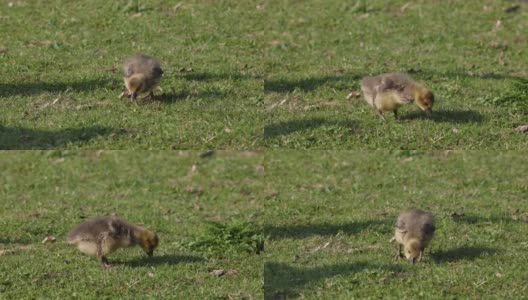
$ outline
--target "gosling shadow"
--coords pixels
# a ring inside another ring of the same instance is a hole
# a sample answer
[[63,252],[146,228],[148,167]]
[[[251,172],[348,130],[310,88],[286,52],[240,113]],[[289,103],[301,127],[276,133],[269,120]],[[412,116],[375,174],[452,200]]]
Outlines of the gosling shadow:
[[125,265],[132,267],[138,267],[160,265],[174,265],[188,263],[193,263],[206,262],[205,258],[199,256],[185,255],[166,255],[158,256],[154,255],[153,257],[145,257],[145,256],[124,262],[119,263]]
[[400,120],[404,120],[425,119],[432,120],[435,122],[463,123],[481,123],[485,118],[479,113],[475,111],[468,110],[460,111],[453,111],[441,110],[439,111],[434,111],[430,118],[424,113],[420,111],[416,111],[406,114],[399,116]]
[[183,90],[177,91],[173,90],[173,91],[154,96],[154,98],[150,101],[158,101],[164,103],[168,103],[168,104],[177,102],[184,101],[191,98],[205,98],[218,99],[226,97],[226,93],[218,90],[199,91],[195,91]]
[[453,262],[460,261],[470,261],[486,255],[492,255],[498,252],[496,248],[492,248],[483,246],[464,246],[456,248],[447,250],[434,251],[430,254],[432,259],[437,263]]

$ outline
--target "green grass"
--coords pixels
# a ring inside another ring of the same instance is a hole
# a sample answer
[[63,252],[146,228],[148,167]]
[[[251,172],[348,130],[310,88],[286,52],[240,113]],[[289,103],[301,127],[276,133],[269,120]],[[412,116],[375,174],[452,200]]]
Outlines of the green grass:
[[[277,151],[266,153],[266,177],[265,234],[267,238],[264,274],[264,291],[266,300],[299,297],[310,299],[411,299],[415,298],[442,299],[476,298],[507,299],[525,298],[528,276],[526,271],[528,222],[528,191],[526,158],[523,152],[391,152],[317,151],[313,152]],[[389,243],[393,233],[393,226],[400,211],[411,207],[419,207],[432,211],[436,218],[437,231],[429,252],[422,263],[412,266],[406,260],[394,261],[395,247]]]
[[[212,1],[134,1],[128,0],[106,1],[101,0],[77,2],[27,0],[2,3],[0,14],[2,29],[0,33],[0,149],[7,149],[234,149],[253,149],[262,141],[264,117],[259,107],[263,101],[263,70],[257,44],[247,37],[254,31],[256,20],[251,16],[256,7],[252,2]],[[123,88],[121,64],[126,57],[136,53],[147,53],[159,59],[165,72],[161,84],[163,91],[156,100],[133,105],[126,99],[117,99]],[[182,68],[192,68],[192,72],[180,72]]]
[[[254,240],[262,239],[262,171],[263,155],[255,152],[219,152],[207,158],[200,158],[198,152],[147,152],[141,151],[119,152],[89,152],[69,151],[39,152],[0,152],[0,270],[0,299],[67,299],[72,298],[91,299],[96,298],[115,299],[162,298],[179,299],[259,299],[263,297],[262,282],[263,256],[247,250]],[[160,244],[153,257],[149,259],[139,247],[117,251],[108,259],[116,265],[108,270],[103,269],[95,258],[83,255],[65,242],[65,235],[84,218],[111,213],[116,213],[131,222],[141,223],[157,232],[160,238]],[[218,223],[219,232],[233,232],[233,236],[225,235],[211,242],[209,222]],[[41,244],[47,234],[57,237],[55,244]],[[192,246],[193,241],[216,247],[217,251]],[[218,277],[209,272],[223,268],[225,275]]]
[[[528,148],[527,136],[514,129],[528,122],[528,72],[528,4],[511,13],[504,12],[514,1],[353,0],[265,1],[185,1],[137,0],[49,1],[29,0],[0,3],[0,149],[55,149],[47,152],[0,152],[0,299],[71,298],[280,299],[302,297],[313,299],[386,298],[523,298],[527,292],[528,208],[525,153],[512,151],[426,152],[441,149],[517,150]],[[65,235],[84,218],[113,213],[156,230],[162,240],[154,258],[148,259],[139,248],[121,250],[108,258],[116,266],[103,271],[96,259],[84,256],[64,242]],[[402,108],[397,122],[389,114],[383,123],[362,99],[344,99],[351,90],[358,91],[362,76],[403,70],[432,89],[437,97],[432,118],[426,118],[415,105]],[[394,248],[389,243],[398,212],[414,205],[434,212],[438,229],[429,256],[418,266],[393,260]],[[120,64],[127,56],[142,52],[159,58],[165,71],[157,99],[133,104],[117,97],[123,89]],[[273,150],[240,152],[222,151],[208,155],[187,149],[252,150],[262,148]],[[181,151],[82,151],[78,149],[177,150]],[[41,244],[46,234],[58,237],[56,244]],[[333,151],[385,149],[394,151]],[[223,269],[222,277],[210,274]]]
[[[451,1],[363,1],[239,1],[92,1],[81,3],[30,0],[4,5],[1,14],[3,29],[0,35],[0,97],[2,112],[0,116],[0,149],[253,149],[257,147],[303,149],[378,149],[382,148],[415,149],[520,149],[528,147],[527,137],[514,129],[527,122],[528,107],[526,79],[528,42],[524,34],[528,21],[526,4],[510,14],[503,11],[512,3],[491,0]],[[408,71],[434,91],[437,99],[433,117],[429,119],[414,105],[401,108],[399,123],[389,116],[387,122],[381,122],[362,99],[345,100],[350,90],[359,90],[358,82],[363,76],[391,71]],[[134,106],[125,99],[116,99],[123,87],[120,64],[128,56],[139,51],[159,58],[165,71],[161,85],[163,89],[157,100]]]
[[[528,146],[527,136],[515,131],[516,126],[528,123],[528,88],[520,82],[528,76],[528,42],[524,33],[528,23],[528,6],[524,4],[516,12],[508,13],[502,11],[515,2],[486,0],[456,1],[392,1],[378,0],[337,1],[313,0],[309,1],[278,1],[264,4],[264,10],[268,16],[262,38],[265,56],[265,146],[271,148],[318,149],[522,149]],[[429,119],[415,106],[405,106],[400,111],[401,121],[395,122],[391,113],[387,115],[387,122],[381,122],[362,98],[345,100],[350,90],[359,91],[359,80],[364,76],[393,71],[409,71],[414,78],[425,83],[436,95],[433,118]]]
[[[527,257],[528,210],[525,153],[486,151],[314,151],[222,152],[204,153],[189,151],[56,151],[0,152],[0,228],[0,299],[55,298],[122,298],[279,299],[301,297],[312,299],[389,298],[522,298],[526,294],[528,275],[524,268]],[[154,257],[150,259],[138,248],[120,250],[108,258],[116,265],[105,271],[95,258],[83,255],[65,243],[65,234],[86,217],[115,213],[132,222],[141,223],[157,232],[161,241]],[[413,206],[433,211],[438,230],[423,263],[413,266],[404,260],[393,261],[395,249],[389,242],[398,212]],[[54,245],[40,243],[49,234],[59,239]],[[223,277],[210,274],[216,270],[223,270]]]

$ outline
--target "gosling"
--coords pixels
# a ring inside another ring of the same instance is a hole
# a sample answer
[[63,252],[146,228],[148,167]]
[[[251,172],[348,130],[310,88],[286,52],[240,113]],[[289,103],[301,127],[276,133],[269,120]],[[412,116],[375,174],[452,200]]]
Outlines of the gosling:
[[155,88],[159,88],[159,83],[163,73],[159,61],[152,57],[144,54],[138,54],[129,58],[124,62],[123,67],[124,82],[126,89],[120,96],[120,98],[125,96],[130,98],[132,102],[136,103],[136,99],[139,94],[146,93],[149,94],[142,99],[152,99],[154,96],[153,91]]
[[385,120],[383,113],[389,111],[393,111],[395,119],[399,118],[397,112],[400,107],[406,104],[414,103],[420,107],[426,114],[429,118],[432,114],[432,109],[434,102],[434,94],[422,84],[413,80],[405,74],[401,73],[387,73],[385,74],[363,78],[360,83],[362,92],[366,102],[374,108],[377,114],[381,119]]
[[154,251],[158,245],[158,236],[153,232],[141,226],[131,224],[115,216],[101,216],[86,221],[78,225],[68,234],[67,238],[68,244],[75,245],[83,253],[92,256],[96,256],[104,267],[111,266],[106,257],[118,249],[138,245],[144,250],[149,257],[152,257]]
[[402,245],[403,247],[403,254],[412,265],[422,260],[424,249],[428,246],[434,235],[435,229],[433,215],[429,212],[418,209],[411,209],[401,213],[396,223],[395,234],[391,241],[395,240],[398,244],[397,254],[396,257],[402,257]]

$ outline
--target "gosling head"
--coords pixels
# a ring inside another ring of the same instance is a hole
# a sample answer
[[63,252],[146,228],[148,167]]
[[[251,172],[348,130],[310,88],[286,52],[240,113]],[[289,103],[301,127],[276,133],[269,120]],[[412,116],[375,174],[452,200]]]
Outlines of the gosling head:
[[434,102],[434,95],[430,90],[427,90],[416,93],[415,97],[415,101],[416,103],[426,114],[429,118],[432,114],[432,109]]
[[141,234],[140,233],[139,240],[139,244],[141,247],[149,257],[152,257],[155,249],[157,248],[159,241],[157,234],[153,232],[146,229],[145,228]]
[[407,242],[404,247],[404,253],[405,257],[409,260],[410,263],[414,265],[419,257],[421,252],[423,251],[423,248],[421,244],[418,240],[414,239],[412,239]]
[[145,76],[142,74],[135,74],[127,78],[125,78],[125,84],[129,92],[132,101],[135,101],[136,98],[139,93],[143,92],[143,91],[145,87]]

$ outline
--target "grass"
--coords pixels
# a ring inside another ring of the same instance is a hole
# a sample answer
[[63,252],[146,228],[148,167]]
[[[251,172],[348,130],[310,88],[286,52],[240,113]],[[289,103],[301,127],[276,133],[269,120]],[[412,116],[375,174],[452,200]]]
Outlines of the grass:
[[[66,151],[45,152],[0,152],[0,229],[0,299],[99,298],[118,298],[259,299],[263,297],[262,284],[263,256],[246,250],[262,238],[262,176],[263,155],[256,152],[219,152],[202,159],[199,152],[109,151]],[[103,270],[95,258],[84,256],[65,242],[65,235],[86,217],[115,213],[132,222],[141,223],[157,232],[161,243],[151,259],[138,247],[118,251],[108,258],[115,266],[107,270]],[[212,242],[209,224],[213,222],[220,233],[233,232],[234,236],[217,237]],[[54,235],[58,241],[53,244],[41,244],[46,235]],[[215,247],[216,251],[191,246],[192,241]],[[215,270],[225,270],[223,277],[209,274]]]
[[[264,273],[264,289],[265,299],[303,298],[308,299],[395,299],[522,298],[526,295],[528,275],[524,267],[527,256],[528,211],[526,175],[528,171],[524,153],[511,151],[504,153],[477,151],[450,152],[390,151],[359,152],[353,151],[275,151],[266,153],[266,177],[265,234],[267,238]],[[429,252],[422,263],[412,266],[406,260],[394,261],[395,247],[389,243],[399,211],[413,206],[431,210],[435,215],[437,230]]]
[[[528,105],[527,5],[506,13],[513,1],[394,0],[225,1],[97,0],[80,2],[27,0],[4,2],[0,14],[0,149],[50,149],[54,151],[0,152],[0,299],[75,298],[280,299],[302,297],[310,299],[390,298],[523,298],[527,291],[526,261],[528,212],[525,153],[514,151],[528,148],[528,139],[514,128],[527,123]],[[109,258],[116,266],[104,271],[95,259],[81,255],[64,241],[65,234],[85,218],[113,213],[156,230],[162,242],[151,260],[138,248],[119,251]],[[362,99],[344,99],[351,90],[358,91],[362,76],[403,70],[432,89],[437,97],[432,118],[427,118],[414,105],[401,108],[398,122],[390,116],[382,123]],[[388,243],[399,211],[415,205],[435,213],[438,231],[425,261],[416,266],[393,260],[394,248]],[[163,68],[162,90],[153,101],[141,101],[138,106],[117,97],[123,89],[120,66],[126,56],[142,52],[159,58]],[[41,244],[47,234],[58,237],[57,243]],[[229,150],[207,152],[185,151],[190,149]],[[442,151],[437,149],[513,151]],[[333,151],[347,149],[392,151]]]
[[[528,210],[525,153],[520,151],[293,151],[244,152],[149,151],[0,151],[0,227],[0,299],[55,298],[130,298],[279,299],[302,297],[309,299],[394,298],[522,298],[526,293],[527,274],[524,267],[527,256]],[[156,230],[162,242],[151,259],[138,248],[120,250],[108,257],[115,267],[104,271],[95,258],[85,256],[65,243],[65,235],[84,218],[113,213]],[[436,217],[437,232],[424,261],[413,267],[404,260],[394,261],[395,247],[389,243],[398,212],[413,205],[432,211]],[[40,243],[48,234],[57,237],[57,243]]]
[[[264,106],[265,116],[265,146],[271,148],[314,149],[524,149],[528,144],[526,136],[516,131],[515,127],[527,123],[528,105],[526,84],[522,82],[528,75],[527,39],[524,34],[528,21],[528,6],[524,5],[510,14],[503,10],[516,3],[509,1],[406,1],[364,0],[350,1],[333,1],[313,0],[306,3],[297,1],[268,2],[263,9],[268,15],[262,37],[265,59]],[[429,119],[415,106],[407,106],[400,110],[401,121],[394,121],[392,114],[388,114],[387,122],[381,122],[362,98],[345,100],[351,90],[359,91],[359,81],[362,77],[392,71],[407,71],[416,79],[423,82],[435,92],[436,99],[433,118]]]
[[[514,129],[527,123],[528,110],[526,78],[528,40],[523,35],[528,23],[526,4],[509,13],[504,10],[514,2],[487,1],[414,1],[358,0],[350,2],[314,0],[303,3],[296,1],[198,1],[122,0],[109,2],[97,0],[81,4],[64,1],[9,1],[1,13],[3,28],[0,38],[0,98],[2,109],[0,120],[0,149],[245,149],[266,148],[317,149],[522,149],[528,146],[525,135]],[[435,91],[436,99],[433,118],[428,118],[415,106],[406,106],[400,110],[401,121],[396,122],[389,114],[387,122],[381,122],[362,99],[345,100],[350,90],[359,90],[358,82],[363,76],[390,71],[406,71]],[[159,57],[165,71],[161,92],[155,101],[143,102],[137,107],[125,99],[116,99],[123,87],[120,64],[128,56],[139,51]]]
[[[257,44],[247,36],[254,31],[256,19],[250,17],[255,10],[255,5],[249,2],[215,1],[140,1],[120,0],[111,2],[98,0],[81,3],[30,0],[2,2],[0,44],[0,102],[2,109],[0,116],[0,149],[246,149],[254,149],[262,140],[264,117],[259,107],[263,101],[263,71]],[[147,53],[159,59],[165,72],[161,84],[163,90],[154,101],[141,102],[137,107],[125,99],[117,99],[123,88],[121,64],[126,57],[136,53]]]

